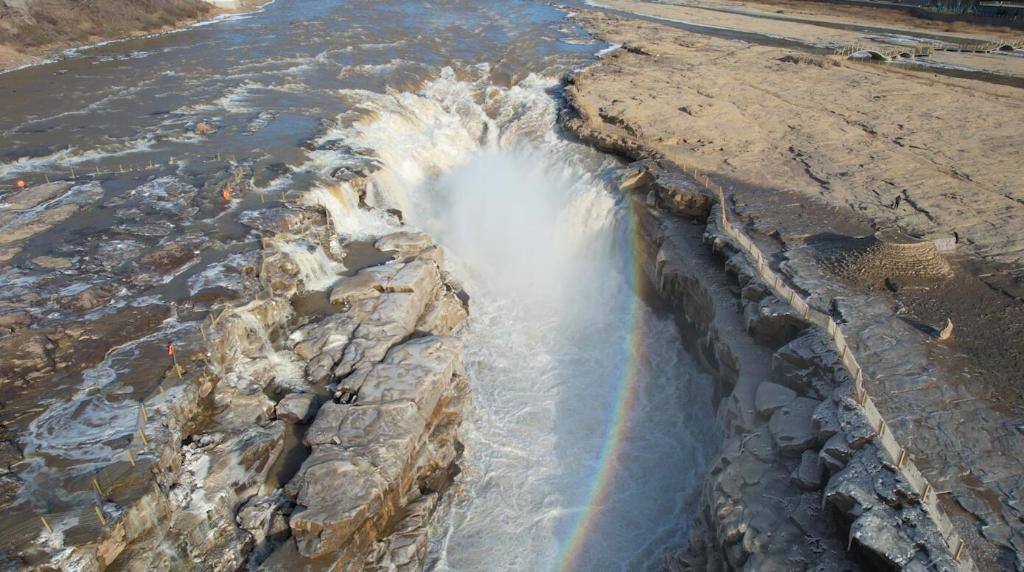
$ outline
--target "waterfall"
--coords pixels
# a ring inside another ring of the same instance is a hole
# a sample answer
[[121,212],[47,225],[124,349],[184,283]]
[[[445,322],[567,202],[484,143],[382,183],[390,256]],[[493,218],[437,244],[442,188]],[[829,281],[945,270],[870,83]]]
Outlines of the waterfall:
[[331,259],[324,251],[320,245],[310,245],[303,241],[278,240],[273,242],[274,248],[289,257],[298,268],[300,278],[306,291],[317,291],[325,289],[338,280],[344,268],[342,264]]
[[[511,88],[498,88],[481,81],[461,81],[449,70],[416,93],[349,92],[366,117],[325,133],[323,140],[344,139],[352,148],[338,153],[367,153],[380,165],[367,184],[367,202],[382,208],[400,208],[410,223],[429,232],[447,250],[447,263],[464,284],[472,299],[470,322],[463,336],[475,408],[460,433],[466,446],[462,474],[431,528],[431,570],[501,569],[508,570],[647,568],[658,563],[664,550],[682,546],[714,439],[710,385],[683,348],[672,321],[656,315],[638,299],[631,219],[615,188],[618,162],[557,135],[557,82],[534,76]],[[316,151],[312,165],[329,165],[327,151]],[[585,556],[570,562],[563,555],[579,550]]]
[[308,204],[321,207],[325,210],[332,229],[339,238],[358,239],[380,235],[394,228],[394,222],[379,212],[359,208],[359,196],[348,182],[319,186],[309,191],[303,198]]

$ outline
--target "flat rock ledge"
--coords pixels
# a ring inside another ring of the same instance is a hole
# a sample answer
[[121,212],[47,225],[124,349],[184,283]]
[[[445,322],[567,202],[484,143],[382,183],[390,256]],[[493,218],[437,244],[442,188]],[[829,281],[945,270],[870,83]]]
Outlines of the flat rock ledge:
[[[669,162],[644,158],[628,168],[622,186],[636,204],[646,251],[640,258],[650,281],[672,308],[680,328],[689,334],[695,355],[718,378],[718,417],[725,433],[722,451],[709,470],[687,550],[666,556],[669,570],[968,570],[974,567],[966,554],[955,562],[954,547],[947,546],[933,517],[906,475],[881,449],[879,437],[863,408],[850,398],[851,379],[823,330],[805,321],[763,283],[735,243],[715,225],[720,208]],[[600,147],[620,152],[633,146],[602,137],[595,142]],[[586,141],[588,129],[576,130]]]
[[[452,335],[468,317],[468,297],[444,270],[443,252],[425,234],[403,230],[379,239],[384,263],[347,273],[342,263],[347,247],[331,231],[325,211],[300,196],[282,206],[243,213],[240,221],[263,238],[259,269],[252,267],[233,304],[212,309],[201,334],[197,328],[182,345],[200,349],[185,362],[181,380],[169,369],[167,398],[155,397],[149,406],[145,449],[131,466],[126,459],[101,473],[102,482],[127,487],[131,494],[110,491],[106,525],[94,524],[95,536],[66,545],[48,544],[49,554],[33,554],[34,569],[123,570],[176,569],[185,561],[192,570],[419,570],[426,555],[427,526],[440,498],[457,473],[462,447],[456,434],[469,399],[460,343]],[[319,249],[332,259],[337,274],[329,290],[316,293],[306,285],[312,280],[299,257]],[[312,295],[326,298],[311,311],[296,301]]]

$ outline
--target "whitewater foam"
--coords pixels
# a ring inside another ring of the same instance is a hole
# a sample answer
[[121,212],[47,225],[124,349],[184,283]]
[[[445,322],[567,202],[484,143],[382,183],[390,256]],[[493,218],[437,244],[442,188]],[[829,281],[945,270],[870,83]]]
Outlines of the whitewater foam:
[[[449,268],[463,281],[472,299],[471,320],[463,336],[475,407],[460,433],[466,445],[462,476],[432,529],[431,570],[540,570],[557,568],[561,554],[582,524],[594,536],[587,541],[586,556],[570,569],[640,569],[658,562],[665,548],[681,546],[710,448],[710,383],[697,374],[670,320],[658,317],[637,300],[627,213],[611,185],[617,162],[564,139],[557,132],[557,82],[533,76],[510,88],[496,88],[483,81],[460,81],[450,69],[415,93],[347,91],[363,113],[360,119],[343,118],[318,143],[345,140],[346,148],[311,152],[310,167],[326,175],[330,165],[350,160],[353,153],[370,157],[379,168],[370,175],[365,201],[380,208],[400,208],[410,223],[431,233],[446,249]],[[610,494],[597,499],[588,496],[598,477],[611,479]],[[601,453],[621,428],[627,442],[614,444],[615,456],[604,458]],[[615,415],[626,395],[635,396],[622,420]],[[345,211],[330,217],[358,227]]]

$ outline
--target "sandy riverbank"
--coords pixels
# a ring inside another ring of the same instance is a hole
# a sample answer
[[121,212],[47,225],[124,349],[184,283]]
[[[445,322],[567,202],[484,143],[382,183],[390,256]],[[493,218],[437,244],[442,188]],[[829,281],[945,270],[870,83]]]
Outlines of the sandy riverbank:
[[[982,569],[1008,568],[1024,554],[1024,540],[1017,511],[1020,469],[1007,462],[1020,451],[1023,404],[1020,377],[1024,357],[1017,348],[1024,335],[1021,276],[1024,272],[1024,197],[1018,184],[1022,174],[1024,89],[816,54],[804,50],[703,35],[663,23],[594,11],[579,14],[581,22],[603,40],[625,46],[577,77],[571,91],[590,138],[634,157],[657,155],[711,176],[729,190],[731,207],[796,285],[836,314],[872,376],[868,386],[898,439],[910,447],[915,460],[943,493],[943,504]],[[829,268],[837,253],[858,251],[859,238],[885,228],[897,228],[914,236],[944,239],[950,270],[927,275],[924,260],[910,261],[905,268],[886,267],[885,256],[863,268]],[[606,1],[618,9],[701,24],[811,40],[848,32],[695,8],[619,0]],[[955,323],[954,339],[939,343],[934,336],[948,317]]]
[[[970,45],[987,42],[995,42],[1016,45],[1024,39],[1024,33],[1000,28],[990,28],[962,23],[952,25],[916,19],[901,12],[890,20],[883,19],[891,10],[878,14],[866,8],[846,7],[857,10],[833,15],[814,2],[798,2],[796,8],[777,9],[774,4],[762,5],[724,1],[698,5],[685,0],[654,4],[635,0],[601,0],[595,4],[669,21],[696,23],[701,25],[753,33],[807,44],[811,46],[830,49],[855,47],[889,53],[915,46]],[[933,50],[930,54],[917,60],[922,65],[947,66],[965,70],[974,70],[1015,77],[1024,77],[1024,59],[1021,55],[976,53]]]
[[958,232],[963,250],[991,261],[1024,268],[1024,194],[1018,184],[1024,144],[1024,90],[904,69],[803,54],[790,50],[708,37],[644,21],[622,27],[619,17],[592,13],[584,21],[606,41],[636,46],[655,57],[631,54],[609,60],[589,74],[581,88],[592,111],[610,127],[642,136],[659,152],[705,170],[733,177],[747,185],[796,191],[863,214],[882,224],[895,224],[920,235]]
[[128,2],[104,1],[93,3],[86,7],[80,3],[63,0],[36,1],[0,4],[0,32],[4,38],[0,43],[0,73],[21,67],[41,63],[58,56],[66,50],[102,42],[164,32],[220,16],[257,10],[273,0],[237,0],[227,3],[209,3],[202,0],[173,0],[153,6],[149,1],[137,0]]

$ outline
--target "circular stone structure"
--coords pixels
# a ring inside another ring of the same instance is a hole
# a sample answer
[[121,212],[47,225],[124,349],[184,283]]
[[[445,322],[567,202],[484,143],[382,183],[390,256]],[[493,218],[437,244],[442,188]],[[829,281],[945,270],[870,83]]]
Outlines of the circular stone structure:
[[919,284],[949,277],[953,274],[952,267],[940,253],[933,242],[912,237],[893,229],[886,229],[869,236],[846,239],[836,246],[823,258],[826,265],[835,273],[861,283],[878,283],[887,281],[894,285]]

